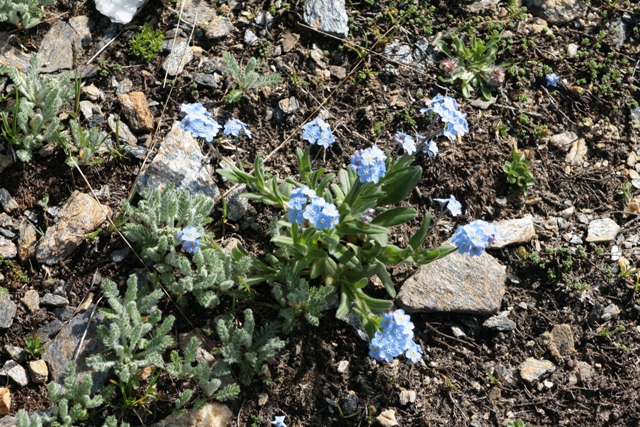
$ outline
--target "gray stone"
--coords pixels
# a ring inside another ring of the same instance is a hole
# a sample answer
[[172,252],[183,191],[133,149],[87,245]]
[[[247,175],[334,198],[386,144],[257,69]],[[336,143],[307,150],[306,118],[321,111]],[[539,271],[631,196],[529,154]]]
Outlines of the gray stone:
[[398,303],[410,312],[453,312],[483,315],[493,314],[500,308],[502,296],[505,290],[506,276],[504,267],[494,258],[486,253],[476,257],[464,255],[454,252],[443,258],[431,263],[420,266],[416,274],[405,281],[397,297]]
[[218,16],[211,21],[205,30],[205,36],[210,39],[216,39],[224,37],[231,33],[235,29],[230,20],[226,17]]
[[566,324],[559,324],[554,326],[551,332],[551,342],[562,356],[575,352],[575,348],[572,330],[570,325]]
[[621,227],[613,220],[609,218],[600,219],[594,220],[589,223],[587,236],[585,240],[589,243],[592,242],[594,243],[607,242],[615,240],[617,234]]
[[15,244],[10,240],[6,239],[5,237],[0,235],[0,255],[5,259],[12,259],[16,257],[17,253],[17,248]]
[[198,25],[212,21],[216,16],[217,1],[213,0],[185,0],[180,4],[184,7],[181,11],[183,19],[192,23],[197,20]]
[[11,213],[19,209],[19,205],[15,200],[5,188],[0,188],[0,204],[6,213]]
[[395,41],[385,46],[384,50],[385,56],[394,61],[410,65],[413,63],[413,55],[411,46],[408,44]]
[[555,147],[561,150],[566,152],[570,150],[572,143],[578,139],[578,135],[573,132],[567,131],[569,132],[565,132],[558,134],[554,135],[549,138],[549,142]]
[[27,385],[29,381],[27,377],[26,370],[14,360],[6,361],[2,369],[0,369],[0,376],[6,376],[10,378],[19,385],[23,387]]
[[123,261],[131,252],[132,251],[128,248],[124,248],[122,249],[116,250],[112,252],[110,256],[110,260],[115,263],[119,263]]
[[22,363],[25,359],[25,353],[24,348],[16,346],[5,346],[5,350],[11,359],[17,362],[18,363]]
[[258,44],[259,39],[255,33],[250,29],[247,29],[244,34],[244,42],[249,45],[253,46]]
[[576,0],[523,0],[523,5],[527,7],[532,14],[545,20],[552,24],[560,25],[584,16],[587,9],[583,2]]
[[116,95],[120,95],[125,94],[130,92],[133,87],[133,83],[130,79],[126,78],[125,78],[120,82],[119,82],[116,88]]
[[229,407],[221,403],[213,402],[204,405],[199,411],[189,410],[185,410],[179,418],[176,418],[175,415],[171,415],[163,420],[151,425],[151,427],[200,427],[204,426],[211,427],[226,427],[232,420],[233,414]]
[[292,95],[291,97],[283,99],[278,102],[278,109],[286,115],[294,112],[299,109],[300,105],[296,98]]
[[521,378],[530,384],[536,383],[546,375],[553,373],[556,369],[555,365],[551,361],[545,360],[538,360],[534,358],[528,358],[519,366],[519,370]]
[[25,74],[28,70],[30,62],[30,56],[19,49],[14,48],[12,45],[19,45],[16,35],[5,32],[0,32],[0,64],[16,68]]
[[8,155],[0,154],[0,173],[4,172],[3,171],[14,163],[14,159],[12,155]]
[[39,65],[42,72],[48,73],[52,73],[59,70],[67,70],[73,68],[73,57],[72,42],[78,52],[82,52],[84,47],[88,47],[91,42],[91,30],[93,26],[93,22],[86,16],[79,16],[71,19],[69,22],[58,22],[54,23],[41,42],[38,54]]
[[43,296],[43,297],[40,304],[44,305],[56,307],[60,307],[68,305],[69,303],[68,299],[62,296],[49,293],[48,293]]
[[22,302],[32,314],[39,310],[40,306],[40,300],[38,292],[34,290],[27,290],[21,300]]
[[43,384],[47,382],[48,376],[48,369],[45,361],[40,359],[41,360],[36,360],[30,361],[28,365],[30,373],[31,381],[37,384]]
[[44,325],[39,328],[36,332],[36,334],[40,339],[43,344],[47,342],[61,330],[65,325],[58,319],[54,318]]
[[186,39],[177,39],[175,45],[167,58],[163,64],[163,68],[169,76],[173,77],[182,73],[185,66],[192,60],[194,55],[192,49],[190,48]]
[[291,51],[295,47],[298,42],[300,38],[300,35],[295,33],[286,33],[283,37],[281,43],[283,52],[287,53]]
[[500,0],[477,0],[467,6],[468,10],[472,12],[478,12],[483,11],[489,9],[495,9],[500,2]]
[[216,73],[212,74],[197,74],[194,81],[198,84],[209,87],[216,88],[220,85],[219,84],[223,79],[219,74]]
[[608,306],[604,307],[603,314],[602,312],[601,319],[602,321],[606,321],[611,319],[618,315],[621,311],[619,307],[618,307],[614,304],[609,304]]
[[246,185],[243,184],[235,188],[227,194],[227,216],[229,220],[233,221],[237,221],[244,217],[249,207],[249,200],[240,196],[244,193],[247,192]]
[[305,4],[304,13],[304,20],[308,25],[321,31],[343,37],[347,37],[349,29],[348,24],[348,17],[345,8],[345,0],[307,0]]
[[25,261],[35,256],[38,235],[36,229],[27,219],[22,217],[18,226],[19,228],[19,235],[17,243],[18,256],[20,260]]
[[[88,310],[74,317],[61,329],[56,338],[45,344],[45,351],[41,358],[48,364],[52,380],[58,383],[62,383],[64,370],[72,359],[76,350],[78,350],[77,369],[78,374],[89,373],[93,381],[92,394],[102,389],[104,383],[108,377],[109,373],[93,371],[86,365],[85,361],[87,357],[106,351],[97,334],[97,325],[104,323],[104,317],[97,310],[91,319],[91,315],[93,311],[93,304]],[[86,335],[82,341],[82,346],[78,349],[87,326],[89,325]]]
[[4,295],[0,295],[0,328],[9,328],[12,324],[16,313],[17,305],[12,301],[11,296],[7,294],[2,294]]
[[123,150],[131,155],[136,158],[142,160],[146,157],[148,150],[146,147],[140,146],[126,146],[122,148],[124,149]]
[[87,100],[95,102],[104,100],[105,96],[104,92],[96,87],[94,84],[86,86],[81,87],[81,93]]
[[409,403],[414,403],[416,399],[416,392],[413,390],[401,390],[399,397],[400,403],[403,407]]
[[4,227],[13,229],[17,229],[17,227],[15,221],[10,216],[3,212],[1,213],[0,214],[0,227]]
[[73,252],[84,240],[85,236],[96,230],[111,214],[110,208],[97,202],[90,195],[75,190],[59,213],[55,224],[47,229],[46,234],[39,244],[36,250],[36,258],[38,262],[50,265],[55,264]]
[[536,237],[536,233],[534,227],[533,218],[530,214],[522,218],[496,222],[494,224],[497,230],[497,242],[490,247],[501,248],[513,244],[529,242],[532,238]]
[[336,79],[342,80],[346,78],[347,74],[347,70],[343,67],[339,66],[329,65],[328,68],[331,75],[332,76],[338,78]]
[[457,326],[451,326],[451,330],[453,334],[456,338],[460,338],[466,336],[465,332],[459,327]]
[[176,122],[170,132],[166,135],[159,148],[158,152],[146,171],[141,176],[137,185],[138,190],[141,191],[146,188],[162,189],[171,184],[178,190],[188,190],[194,195],[200,194],[213,199],[219,194],[219,190],[212,180],[210,167],[204,163],[205,158],[194,136],[180,127],[180,123]]
[[116,115],[110,114],[107,120],[107,123],[111,131],[118,135],[119,143],[123,142],[131,146],[135,146],[137,143],[137,137],[132,133],[127,124],[121,121],[118,121]]
[[500,313],[500,314],[493,316],[489,318],[483,322],[483,327],[497,330],[502,332],[511,331],[516,328],[516,323],[513,321],[507,318],[507,313]]

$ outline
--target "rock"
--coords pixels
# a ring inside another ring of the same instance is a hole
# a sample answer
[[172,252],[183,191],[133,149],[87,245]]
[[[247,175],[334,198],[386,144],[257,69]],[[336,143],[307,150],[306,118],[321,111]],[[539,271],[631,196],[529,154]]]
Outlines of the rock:
[[570,325],[566,324],[560,324],[554,326],[551,332],[551,336],[552,342],[555,346],[560,354],[564,356],[565,355],[575,352],[575,348],[572,330]]
[[19,49],[12,47],[12,45],[21,45],[17,42],[18,38],[14,35],[6,32],[0,32],[0,64],[15,68],[24,73],[28,71],[30,60],[30,56]]
[[345,79],[347,75],[347,72],[345,68],[340,66],[336,66],[330,65],[328,68],[331,75],[332,76],[337,78],[341,80]]
[[78,52],[82,52],[84,48],[89,46],[91,42],[91,34],[93,26],[93,22],[87,16],[78,16],[70,19],[68,23],[59,21],[54,23],[42,40],[38,54],[38,61],[42,72],[47,73],[52,73],[59,70],[70,70],[73,66],[73,53],[72,42]]
[[620,228],[615,221],[609,218],[604,218],[591,221],[588,227],[588,233],[586,238],[586,242],[591,242],[595,243],[606,242],[615,240],[617,234]]
[[105,99],[105,95],[103,91],[99,89],[93,84],[86,86],[81,87],[81,93],[84,97],[90,101],[96,102],[97,101],[101,101]]
[[123,24],[129,24],[139,9],[145,2],[145,0],[96,0],[95,4],[98,11],[105,16],[109,17],[112,23]]
[[382,411],[378,417],[376,419],[381,426],[384,427],[389,427],[398,426],[398,424],[395,415],[395,411],[391,409],[387,409],[387,410]]
[[17,228],[16,224],[12,218],[8,215],[6,213],[2,212],[1,214],[0,212],[0,227],[15,229]]
[[395,41],[385,46],[384,50],[385,56],[394,61],[410,65],[413,63],[413,55],[411,46],[408,44]]
[[617,316],[621,311],[619,307],[618,307],[614,304],[609,304],[608,306],[604,307],[603,314],[602,312],[601,318],[600,316],[601,321],[606,321],[611,319]]
[[341,360],[338,365],[337,370],[339,373],[344,373],[346,372],[349,365],[349,361],[345,360]]
[[514,330],[516,327],[516,323],[513,321],[507,318],[508,312],[503,312],[499,314],[489,318],[483,322],[483,327],[497,330],[503,332]]
[[348,24],[348,17],[345,8],[345,0],[306,0],[304,7],[304,20],[308,25],[321,31],[333,34],[342,37],[347,37],[349,29]]
[[219,16],[216,17],[210,22],[205,31],[205,36],[210,39],[216,39],[224,37],[228,35],[235,29],[230,20],[226,17]]
[[451,330],[453,334],[456,338],[460,338],[466,336],[465,332],[459,327],[457,326],[451,326]]
[[585,156],[588,150],[584,139],[580,138],[572,143],[571,149],[565,158],[565,162],[573,166],[579,166],[583,164],[585,160]]
[[24,348],[15,346],[5,346],[4,348],[10,358],[18,363],[22,363],[24,361],[25,357],[25,353]]
[[561,25],[573,20],[584,16],[586,11],[586,6],[583,2],[575,0],[523,0],[522,2],[534,16],[542,18],[552,24]]
[[291,97],[282,99],[278,103],[278,110],[284,114],[287,115],[292,113],[299,109],[300,105],[296,98],[292,95]]
[[259,39],[256,35],[251,29],[247,29],[244,34],[244,42],[249,45],[253,46],[258,44]]
[[578,137],[575,133],[571,132],[563,132],[563,133],[555,135],[549,138],[549,142],[555,147],[560,149],[566,152],[570,150],[572,143],[578,139]]
[[537,237],[534,226],[532,215],[528,215],[520,219],[516,219],[496,222],[494,224],[497,230],[497,242],[490,247],[494,248],[501,248],[512,244],[529,242],[533,238]]
[[226,427],[232,419],[233,414],[228,406],[215,402],[205,404],[199,411],[187,410],[183,411],[182,416],[176,419],[175,415],[171,415],[163,420],[152,425],[151,427]]
[[25,293],[21,301],[28,309],[32,314],[39,310],[40,306],[40,301],[38,292],[34,290],[29,290],[25,292]]
[[194,55],[188,44],[188,40],[184,39],[177,39],[170,54],[163,63],[163,68],[167,73],[171,77],[181,74],[185,66],[193,59]]
[[[8,414],[11,410],[11,393],[8,387],[0,387],[0,415]],[[2,422],[1,419],[0,422]]]
[[530,384],[533,384],[537,382],[546,375],[555,372],[556,368],[552,362],[547,360],[538,360],[534,358],[528,358],[519,366],[519,370],[521,378]]
[[146,171],[141,176],[137,185],[139,192],[146,188],[162,189],[171,184],[178,190],[189,190],[193,196],[200,194],[214,199],[219,194],[219,190],[212,180],[210,167],[204,164],[204,158],[199,145],[191,133],[183,130],[177,121],[171,130],[164,138],[156,155]]
[[93,317],[89,323],[93,309],[93,305],[89,310],[75,316],[63,327],[55,338],[45,344],[45,351],[42,358],[48,365],[52,381],[62,384],[64,370],[72,359],[86,330],[86,335],[82,341],[82,346],[78,349],[77,374],[90,374],[93,380],[92,393],[100,392],[110,373],[99,372],[90,370],[84,360],[89,356],[97,354],[105,350],[97,334],[97,325],[104,322],[104,318],[99,311],[95,311]]
[[485,252],[480,257],[472,257],[455,252],[434,262],[420,266],[417,272],[411,277],[405,281],[397,297],[398,303],[409,312],[454,312],[481,315],[487,315],[495,313],[500,307],[502,296],[505,290],[506,276],[504,267],[494,258]]
[[13,360],[10,360],[5,362],[5,363],[0,371],[0,376],[4,376],[8,377],[18,384],[23,387],[27,385],[29,381],[26,374],[26,371],[23,367]]
[[576,361],[574,366],[569,377],[569,385],[573,386],[579,383],[584,383],[593,377],[594,373],[593,369],[588,363],[581,361]]
[[216,16],[216,2],[197,0],[183,0],[181,13],[184,20],[194,22],[197,20],[198,25],[212,21]]
[[43,344],[47,342],[59,332],[65,325],[58,319],[54,318],[42,326],[36,331],[36,335],[40,338],[41,343]]
[[268,399],[268,394],[266,393],[261,393],[258,397],[258,404],[259,406],[263,406],[267,403]]
[[16,304],[12,301],[11,296],[7,294],[2,294],[4,295],[0,295],[0,328],[5,329],[9,328],[13,323],[17,308]]
[[118,135],[119,143],[124,142],[131,146],[135,146],[138,142],[136,137],[125,123],[121,121],[117,121],[117,116],[113,114],[110,114],[107,120],[107,123],[111,131]]
[[16,257],[17,253],[17,248],[15,244],[11,241],[0,235],[0,257],[3,257],[5,259],[12,259]]
[[127,247],[125,248],[113,251],[110,256],[110,261],[114,262],[115,263],[119,263],[123,261],[131,252],[131,250]]
[[145,94],[142,92],[131,92],[133,93],[119,95],[118,98],[122,106],[122,111],[124,116],[127,120],[132,130],[135,132],[145,133],[153,130],[153,119]]
[[283,37],[281,41],[282,49],[284,53],[287,53],[291,51],[295,46],[298,42],[300,38],[300,35],[296,33],[286,33]]
[[40,359],[41,360],[36,360],[30,361],[28,365],[29,367],[31,381],[37,384],[43,384],[47,381],[48,377],[48,369],[45,361]]
[[212,74],[197,74],[195,78],[195,82],[201,85],[216,88],[220,85],[218,84],[224,79],[219,74],[216,73]]
[[106,220],[107,216],[111,216],[110,208],[97,202],[89,195],[76,190],[61,209],[57,217],[57,222],[49,228],[36,249],[36,258],[38,262],[50,265],[57,263],[70,254],[84,241],[85,236],[94,231]]
[[[0,173],[4,172],[3,171],[14,163],[14,159],[12,155],[8,155],[0,154]],[[1,56],[0,59],[1,61]]]
[[60,307],[68,305],[69,303],[68,299],[62,296],[49,293],[45,294],[41,301],[41,304],[44,305],[56,307]]
[[21,218],[20,222],[18,226],[19,230],[19,235],[17,244],[18,256],[20,260],[25,261],[35,256],[37,244],[37,232],[34,226],[25,218]]
[[128,78],[124,78],[122,81],[117,83],[116,90],[116,95],[120,95],[125,94],[130,92],[133,87],[133,82]]
[[403,407],[409,403],[414,403],[416,399],[416,392],[413,390],[401,390],[399,397],[400,403]]
[[19,209],[19,205],[15,200],[5,188],[0,188],[0,204],[6,213],[13,213]]

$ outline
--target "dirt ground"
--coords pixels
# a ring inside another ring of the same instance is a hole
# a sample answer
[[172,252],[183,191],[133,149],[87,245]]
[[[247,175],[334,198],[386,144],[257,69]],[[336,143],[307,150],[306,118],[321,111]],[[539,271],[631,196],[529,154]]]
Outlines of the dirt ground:
[[[427,242],[434,245],[446,240],[455,226],[477,219],[496,221],[534,215],[539,236],[527,244],[488,251],[506,267],[509,279],[501,307],[518,326],[511,332],[498,332],[482,327],[483,318],[466,315],[413,314],[417,340],[425,350],[425,364],[381,363],[368,358],[368,346],[351,326],[326,313],[318,329],[302,323],[286,338],[287,344],[270,366],[272,384],[252,383],[231,406],[237,426],[267,426],[275,415],[287,415],[288,426],[373,426],[381,412],[392,408],[400,426],[501,426],[518,418],[535,426],[640,426],[639,289],[634,274],[623,277],[610,252],[616,244],[634,267],[639,257],[621,241],[638,235],[637,215],[623,213],[636,193],[629,155],[640,148],[631,112],[638,107],[640,7],[628,0],[612,2],[593,0],[586,5],[589,18],[539,31],[539,19],[505,2],[473,12],[468,4],[440,1],[347,2],[351,30],[347,39],[324,35],[303,23],[303,1],[240,2],[230,11],[226,1],[215,7],[232,20],[236,30],[224,38],[209,40],[197,29],[191,44],[202,48],[204,57],[215,58],[228,50],[243,64],[252,56],[284,78],[278,88],[251,91],[234,105],[222,100],[232,85],[224,79],[216,89],[195,83],[200,58],[191,61],[183,73],[163,87],[165,51],[148,63],[131,53],[130,40],[145,22],[165,32],[176,27],[176,4],[151,0],[118,38],[98,56],[97,71],[82,80],[103,90],[107,97],[98,103],[104,116],[121,110],[111,80],[131,79],[132,90],[146,92],[157,124],[146,145],[159,142],[179,117],[179,105],[199,101],[217,117],[235,117],[245,122],[255,138],[242,140],[237,150],[248,169],[259,155],[270,173],[296,174],[295,147],[305,147],[298,128],[325,110],[337,141],[328,151],[313,147],[314,162],[334,172],[347,163],[353,150],[377,144],[396,153],[395,131],[424,132],[427,121],[419,112],[424,100],[440,92],[456,98],[468,121],[471,132],[456,143],[440,137],[438,157],[417,157],[424,176],[406,203],[422,213],[438,209],[432,198],[453,195],[464,204],[463,216],[444,220]],[[0,175],[0,187],[6,188],[24,210],[35,211],[43,231],[53,219],[36,204],[47,193],[50,206],[61,206],[73,191],[109,186],[108,206],[117,214],[134,186],[143,161],[130,157],[119,160],[105,156],[104,164],[82,168],[83,175],[65,164],[65,155],[59,148],[52,156],[14,164]],[[444,83],[437,53],[431,66],[404,65],[388,55],[393,44],[446,39],[453,29],[485,39],[496,29],[502,37],[496,63],[504,65],[504,83],[492,89],[495,102],[482,106],[479,90],[464,100],[458,84]],[[140,266],[133,257],[116,265],[108,256],[125,245],[119,236],[105,228],[97,238],[85,243],[61,264],[46,268],[34,262],[2,261],[0,271],[15,302],[29,289],[50,293],[53,279],[64,280],[72,305],[80,303],[88,292],[100,293],[92,278],[95,272],[118,282]],[[44,22],[29,31],[12,30],[17,48],[34,52],[53,23],[84,14],[97,22],[92,44],[77,57],[80,68],[97,52],[108,21],[89,3],[62,0],[47,8]],[[255,212],[245,221],[223,223],[220,203],[210,229],[222,240],[236,236],[258,257],[270,248],[267,231],[274,209],[252,202]],[[179,388],[167,377],[158,382],[159,400],[146,411],[116,414],[133,425],[149,425],[169,415]],[[612,217],[621,227],[622,240],[582,246],[569,243],[569,234],[586,236],[587,226],[579,216]],[[24,346],[25,337],[56,315],[45,307],[33,316],[20,303],[13,326],[0,335],[0,345]],[[502,167],[514,146],[528,155],[536,182],[527,194],[507,182]],[[44,385],[12,386],[13,409],[39,410],[50,406]],[[572,167],[565,162],[568,153],[548,142],[548,136],[574,131],[589,148],[583,163]],[[518,366],[529,357],[552,360],[557,370],[542,382],[530,384],[519,378]],[[562,323],[570,327],[575,351],[559,356],[544,335]],[[184,317],[183,312],[169,304],[162,310],[177,317],[178,332],[207,327],[216,313]],[[294,96],[301,107],[278,122],[274,116],[279,101]],[[319,49],[327,66],[339,67],[346,76],[327,75],[310,52]],[[269,29],[256,27],[253,19],[261,10],[274,12]],[[576,210],[561,230],[549,222],[571,206]],[[411,266],[391,271],[398,285],[416,270]],[[556,88],[545,86],[546,66],[561,78]],[[247,28],[258,34],[258,44],[247,47],[242,37]],[[604,321],[597,314],[613,303],[620,311]],[[401,404],[400,393],[415,390],[416,402]],[[420,225],[416,222],[393,237],[409,236]],[[283,52],[282,42],[292,37],[298,39],[292,49]],[[620,21],[627,23],[624,42],[618,45]],[[571,58],[565,48],[574,43],[580,52]],[[231,185],[216,177],[222,193]],[[455,337],[451,326],[463,329],[465,336]],[[234,157],[236,149],[222,147],[221,152]]]

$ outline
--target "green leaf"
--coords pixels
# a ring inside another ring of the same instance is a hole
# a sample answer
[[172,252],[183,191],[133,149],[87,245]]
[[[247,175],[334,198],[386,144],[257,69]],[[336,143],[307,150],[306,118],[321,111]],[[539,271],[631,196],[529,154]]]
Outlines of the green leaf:
[[362,271],[362,266],[359,261],[355,254],[342,244],[338,244],[335,248],[331,253],[339,262],[343,264],[348,268],[355,271]]
[[422,168],[416,166],[405,168],[387,177],[383,178],[383,190],[386,194],[386,196],[378,199],[378,206],[392,205],[397,203],[406,198],[411,192],[421,177],[422,172]]
[[350,310],[351,303],[351,299],[347,293],[343,291],[341,294],[341,299],[340,304],[336,312],[336,317],[339,318],[343,318],[347,316]]
[[388,227],[399,225],[408,221],[414,218],[417,213],[414,209],[405,207],[399,207],[390,209],[378,215],[373,219],[372,224]]
[[419,229],[409,241],[409,246],[415,250],[419,248],[427,237],[430,224],[430,215],[426,214],[423,222]]

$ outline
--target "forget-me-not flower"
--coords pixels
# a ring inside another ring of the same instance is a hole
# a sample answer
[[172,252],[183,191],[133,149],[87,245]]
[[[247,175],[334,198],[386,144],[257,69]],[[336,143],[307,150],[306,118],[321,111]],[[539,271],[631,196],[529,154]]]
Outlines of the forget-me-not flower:
[[181,112],[185,117],[181,120],[181,128],[194,134],[194,136],[204,138],[208,142],[212,141],[222,127],[212,118],[210,113],[199,103],[192,104],[184,104],[180,106]]
[[479,256],[488,247],[496,242],[497,229],[493,225],[481,220],[476,220],[464,226],[458,227],[450,239],[458,248],[458,252],[462,254],[468,253],[472,256]]
[[200,244],[198,238],[202,236],[196,227],[188,226],[179,231],[177,235],[177,239],[181,241],[183,248],[189,253],[198,252]]
[[546,82],[546,86],[549,87],[557,87],[557,85],[559,81],[559,77],[554,73],[550,74],[545,75]]
[[394,312],[384,314],[381,324],[383,330],[377,331],[369,346],[369,356],[377,360],[382,361],[390,362],[396,357],[404,353],[413,364],[422,361],[422,348],[413,341],[414,334],[413,332],[414,326],[410,319],[409,315],[402,310],[397,310]]
[[247,137],[251,139],[251,132],[247,128],[246,124],[236,119],[231,119],[226,122],[224,129],[224,135],[231,135],[235,137],[239,136],[240,132],[244,133]]
[[416,144],[414,139],[409,135],[402,132],[398,131],[394,136],[395,141],[401,146],[408,155],[411,155],[416,152]]
[[276,427],[287,427],[284,421],[286,417],[287,416],[275,416],[274,421],[270,422]]
[[320,145],[326,149],[334,142],[335,142],[330,125],[320,118],[317,118],[301,127],[303,131],[302,138],[313,144]]
[[469,132],[468,123],[466,119],[466,114],[459,112],[457,102],[454,98],[438,94],[432,99],[425,102],[426,105],[430,105],[430,107],[421,109],[420,112],[423,113],[432,112],[439,115],[444,123],[448,124],[443,134],[451,140],[455,140],[457,136],[462,136]]
[[433,140],[431,140],[427,145],[423,151],[425,151],[429,157],[434,157],[439,153],[439,149],[437,143]]
[[449,199],[442,199],[434,198],[435,201],[441,204],[444,208],[448,209],[452,216],[457,216],[462,214],[461,206],[460,202],[456,200],[455,196],[451,195]]
[[386,163],[385,165],[386,155],[375,144],[374,146],[365,150],[357,150],[351,158],[350,167],[357,172],[360,182],[368,182],[379,183],[380,178],[384,177],[386,170]]

